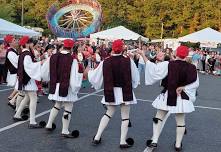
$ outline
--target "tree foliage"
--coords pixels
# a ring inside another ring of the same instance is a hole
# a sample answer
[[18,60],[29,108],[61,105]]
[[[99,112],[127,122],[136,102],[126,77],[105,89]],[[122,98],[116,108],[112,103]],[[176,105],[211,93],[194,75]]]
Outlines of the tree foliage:
[[0,7],[1,9],[0,14],[0,18],[2,18],[10,21],[14,21],[13,15],[14,17],[15,14],[15,10],[14,12],[13,5],[12,4],[7,2],[8,1],[0,0]]
[[[175,0],[97,0],[101,3],[103,11],[103,23],[101,29],[105,29],[117,26],[122,25],[141,34],[151,38],[160,38],[162,23],[164,26],[164,37],[177,37],[182,36],[207,27],[211,27],[217,30],[221,31],[221,5],[220,0]],[[46,13],[51,4],[57,1],[62,2],[67,0],[24,0],[24,6],[25,10],[24,17],[24,25],[43,27],[41,28],[47,29],[47,22],[45,18]],[[0,17],[8,20],[13,21],[19,24],[21,23],[21,0],[0,0]]]

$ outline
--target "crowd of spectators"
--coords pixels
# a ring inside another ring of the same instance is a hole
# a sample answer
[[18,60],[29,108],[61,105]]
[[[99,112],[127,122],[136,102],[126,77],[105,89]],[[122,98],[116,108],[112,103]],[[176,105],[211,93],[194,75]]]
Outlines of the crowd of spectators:
[[[111,44],[99,43],[99,45],[95,44],[95,42],[90,43],[83,41],[77,41],[74,46],[72,56],[78,59],[78,61],[84,63],[85,68],[88,64],[91,68],[95,68],[100,62],[106,58],[111,55],[112,50],[111,49]],[[123,53],[123,55],[130,57],[134,60],[138,68],[140,73],[144,71],[145,65],[144,61],[137,52],[136,54],[137,49],[142,49],[150,60],[154,62],[156,61],[156,57],[159,52],[163,52],[164,56],[164,60],[175,60],[175,53],[172,49],[168,48],[164,49],[158,45],[148,44],[144,44],[133,42],[125,42],[125,50]],[[190,62],[196,66],[198,70],[202,73],[217,75],[221,75],[221,56],[218,52],[208,51],[203,51],[199,49],[191,49],[188,58],[189,62]],[[58,52],[62,47],[62,41],[55,39],[50,39],[46,37],[42,37],[37,40],[32,39],[32,44],[30,49],[32,52],[36,61],[45,60],[53,54]],[[2,84],[6,83],[7,72],[4,65],[6,57],[6,48],[3,41],[0,41],[0,83]],[[43,82],[36,82],[39,88],[38,95],[40,96],[48,93],[46,89],[48,85]]]
[[201,73],[216,75],[220,76],[221,74],[221,54],[219,52],[211,51],[204,51],[199,49],[195,49],[190,51],[190,55],[189,55],[192,59],[193,64],[194,64]]
[[[209,74],[214,75],[221,76],[221,56],[220,52],[206,50],[202,50],[198,48],[196,49],[190,48],[189,53],[189,55],[187,59],[190,63],[194,64],[199,72],[205,74]],[[170,60],[174,60],[175,58],[175,51],[170,48],[166,48],[164,49],[158,45],[146,44],[142,44],[144,45],[141,45],[142,50],[144,51],[147,57],[151,60],[155,60],[156,56],[159,52],[163,52],[164,54],[164,60],[168,61]],[[140,72],[144,70],[145,66],[145,64],[142,58],[134,51],[133,53],[135,62],[137,65]],[[139,47],[135,45],[135,49]]]

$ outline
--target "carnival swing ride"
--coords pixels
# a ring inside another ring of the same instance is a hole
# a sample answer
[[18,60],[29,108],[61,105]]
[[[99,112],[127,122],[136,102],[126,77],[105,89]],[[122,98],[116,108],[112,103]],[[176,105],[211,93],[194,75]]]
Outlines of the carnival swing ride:
[[92,33],[96,32],[99,28],[101,23],[102,17],[102,12],[101,5],[95,0],[69,0],[63,3],[55,2],[48,10],[46,18],[48,22],[48,25],[51,31],[58,37],[72,38],[74,39],[83,38],[88,36]]

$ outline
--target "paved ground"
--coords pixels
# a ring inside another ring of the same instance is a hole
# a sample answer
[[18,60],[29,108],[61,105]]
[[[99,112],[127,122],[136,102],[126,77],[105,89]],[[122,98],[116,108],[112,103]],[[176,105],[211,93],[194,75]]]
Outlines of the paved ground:
[[[95,90],[89,88],[81,90],[80,99],[74,106],[70,128],[80,130],[80,137],[76,139],[64,139],[60,137],[61,127],[61,112],[56,121],[57,128],[53,134],[48,134],[44,129],[34,130],[27,129],[28,122],[23,122],[15,123],[11,120],[14,113],[7,105],[7,97],[11,91],[6,86],[0,86],[0,152],[73,152],[120,152],[119,146],[120,130],[120,116],[119,109],[111,121],[108,127],[105,131],[102,138],[103,141],[101,145],[97,147],[92,147],[91,142],[92,138],[96,132],[100,119],[105,111],[100,102],[103,93],[102,89],[94,94]],[[198,98],[195,104],[196,106],[196,112],[188,115],[186,124],[188,128],[188,133],[185,137],[183,143],[185,152],[219,152],[221,144],[221,118],[220,120],[221,112],[221,83],[220,78],[212,76],[200,75],[200,85]],[[129,129],[129,136],[135,138],[135,144],[133,148],[122,151],[133,152],[142,152],[145,147],[145,142],[147,138],[151,137],[152,131],[152,118],[156,111],[151,107],[151,102],[160,91],[159,83],[155,85],[150,87],[142,86],[136,89],[136,96],[140,99],[138,104],[132,107],[131,112],[131,118],[133,127]],[[159,147],[157,152],[172,152],[175,139],[175,122],[173,114],[168,120],[159,141]],[[39,121],[48,119],[49,110],[52,106],[52,102],[48,101],[46,97],[41,97],[40,102],[37,108],[38,120]]]

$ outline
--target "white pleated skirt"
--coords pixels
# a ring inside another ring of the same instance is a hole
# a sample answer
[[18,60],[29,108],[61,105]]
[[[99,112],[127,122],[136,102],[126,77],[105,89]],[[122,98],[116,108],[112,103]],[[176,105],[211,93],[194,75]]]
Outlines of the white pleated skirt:
[[8,71],[7,76],[6,82],[7,80],[7,86],[11,87],[15,87],[17,79],[17,74],[10,74],[10,71],[9,73]]
[[180,99],[182,98],[179,95],[177,98],[177,105],[175,106],[168,106],[167,103],[167,99],[168,93],[166,92],[165,94],[161,94],[156,98],[152,104],[153,107],[160,110],[169,111],[171,113],[190,113],[194,111],[195,111],[195,109],[192,101]]
[[63,97],[59,96],[59,88],[60,84],[58,83],[57,82],[55,93],[53,94],[49,94],[48,99],[50,100],[54,100],[60,102],[76,102],[78,99],[77,93],[72,92],[72,90],[69,86],[68,93],[69,94],[65,97]]
[[[28,84],[23,87],[22,90],[23,91],[37,91],[38,89],[38,88],[34,79],[31,79],[28,83]],[[18,89],[18,81],[16,81],[15,89],[19,90]]]
[[119,105],[124,104],[126,105],[137,104],[137,100],[133,91],[133,100],[131,101],[124,102],[123,99],[123,95],[122,88],[118,87],[114,87],[114,92],[115,102],[107,102],[105,101],[105,97],[102,98],[101,103],[107,105]]

